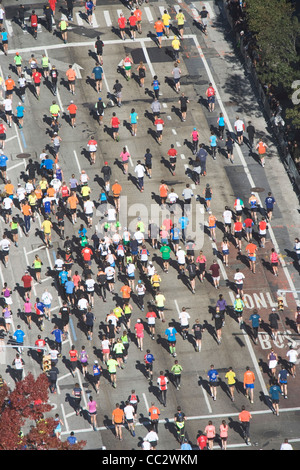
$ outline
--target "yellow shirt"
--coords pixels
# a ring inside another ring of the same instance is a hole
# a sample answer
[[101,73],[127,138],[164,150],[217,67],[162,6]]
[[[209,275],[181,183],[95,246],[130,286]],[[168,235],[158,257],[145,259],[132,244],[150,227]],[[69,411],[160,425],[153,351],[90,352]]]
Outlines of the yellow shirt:
[[176,19],[178,23],[178,25],[183,25],[185,20],[185,17],[183,13],[179,13],[176,15]]
[[82,196],[85,197],[89,195],[91,191],[90,188],[91,187],[86,186],[82,186],[81,191]]
[[44,220],[43,224],[42,222],[42,227],[44,231],[44,233],[50,233],[51,231],[52,224],[50,220]]
[[162,17],[162,20],[165,26],[169,26],[171,17],[170,16],[170,15],[166,13],[166,15],[165,13]]
[[235,379],[236,375],[235,372],[231,371],[228,371],[225,376],[226,379],[228,379],[228,385],[232,385],[235,384]]
[[172,46],[174,50],[179,50],[180,48],[180,42],[177,38],[172,41]]

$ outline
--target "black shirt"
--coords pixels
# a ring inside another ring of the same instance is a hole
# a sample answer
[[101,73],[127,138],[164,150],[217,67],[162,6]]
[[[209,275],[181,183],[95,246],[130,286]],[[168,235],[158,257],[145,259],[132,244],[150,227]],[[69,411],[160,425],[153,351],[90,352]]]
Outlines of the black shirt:
[[98,54],[102,54],[103,50],[103,48],[104,44],[102,40],[97,40],[95,44],[95,48],[96,48]]

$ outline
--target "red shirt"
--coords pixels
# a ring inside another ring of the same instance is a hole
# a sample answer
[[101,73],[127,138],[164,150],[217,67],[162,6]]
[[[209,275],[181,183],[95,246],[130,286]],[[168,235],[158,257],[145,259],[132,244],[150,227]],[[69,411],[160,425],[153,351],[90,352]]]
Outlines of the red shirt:
[[61,190],[62,197],[66,197],[69,196],[69,188],[67,186],[63,186],[62,185]]
[[37,71],[38,72],[33,73],[32,76],[35,84],[40,84],[42,75],[41,73]]
[[31,15],[31,26],[37,26],[38,20],[37,15]]
[[112,127],[116,128],[119,127],[120,121],[118,117],[112,117],[111,122]]
[[29,274],[25,274],[21,279],[23,282],[24,288],[28,288],[31,287],[31,283],[33,279]]
[[131,26],[135,26],[137,21],[137,19],[135,15],[131,15],[133,16],[130,16],[128,20]]
[[241,231],[242,231],[242,222],[237,221],[237,222],[234,223],[234,231],[238,232]]
[[213,87],[209,87],[206,92],[207,97],[210,97],[215,95],[215,91]]
[[177,150],[173,148],[170,148],[168,151],[168,155],[171,156],[177,156]]
[[126,19],[125,17],[121,17],[119,18],[118,19],[118,23],[120,28],[123,29],[125,28],[126,24]]
[[93,253],[91,249],[88,247],[86,247],[81,251],[84,261],[90,261],[91,259],[92,253]]
[[198,445],[202,451],[205,447],[206,447],[208,438],[204,435],[200,435],[197,440]]

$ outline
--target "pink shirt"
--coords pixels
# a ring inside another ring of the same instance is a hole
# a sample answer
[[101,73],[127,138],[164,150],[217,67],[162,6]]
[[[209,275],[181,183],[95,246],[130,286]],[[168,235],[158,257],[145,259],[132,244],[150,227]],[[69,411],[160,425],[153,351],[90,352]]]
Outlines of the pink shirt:
[[211,425],[207,425],[205,429],[205,432],[208,438],[214,438],[215,436],[215,426]]
[[142,337],[143,335],[143,333],[144,327],[142,323],[136,323],[135,326],[136,333],[138,337]]
[[87,405],[88,407],[89,412],[92,413],[96,412],[97,406],[97,405],[96,401],[89,401]]
[[32,310],[32,303],[30,302],[25,302],[24,307],[25,314],[26,313],[30,313]]
[[130,156],[129,152],[128,151],[126,152],[121,152],[120,156],[123,162],[125,161],[129,161],[128,160]]

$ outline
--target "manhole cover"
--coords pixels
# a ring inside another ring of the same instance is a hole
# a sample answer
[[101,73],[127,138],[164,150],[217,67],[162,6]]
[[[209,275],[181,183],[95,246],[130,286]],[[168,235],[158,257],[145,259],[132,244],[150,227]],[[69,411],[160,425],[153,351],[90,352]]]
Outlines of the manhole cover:
[[251,191],[254,192],[261,193],[259,192],[263,192],[266,190],[263,188],[258,187],[255,187],[251,188]]
[[28,153],[21,153],[15,156],[20,159],[26,159],[30,157],[32,155]]

